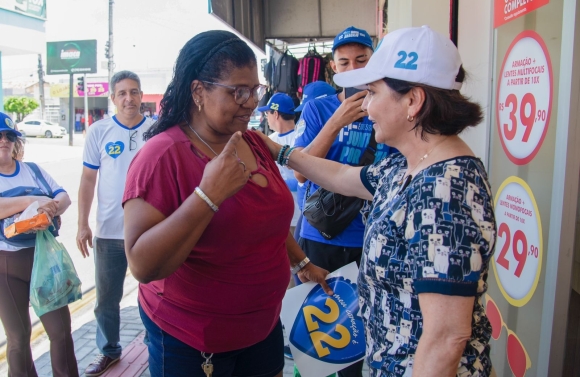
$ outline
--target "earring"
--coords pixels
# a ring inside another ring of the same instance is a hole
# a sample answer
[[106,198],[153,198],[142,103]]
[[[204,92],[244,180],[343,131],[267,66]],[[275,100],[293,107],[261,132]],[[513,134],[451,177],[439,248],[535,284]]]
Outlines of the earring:
[[198,107],[198,111],[201,112],[201,107],[202,109],[201,103],[200,105],[199,100],[195,100],[196,104],[197,102]]
[[412,122],[413,122],[415,118],[413,116],[407,115],[407,121]]

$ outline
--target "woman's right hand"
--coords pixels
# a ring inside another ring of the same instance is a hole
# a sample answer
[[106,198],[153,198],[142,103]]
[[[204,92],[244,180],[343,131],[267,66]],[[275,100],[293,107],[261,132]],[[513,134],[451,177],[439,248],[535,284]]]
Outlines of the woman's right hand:
[[249,170],[241,162],[235,154],[235,149],[237,144],[241,138],[241,132],[236,132],[230,139],[220,154],[213,159],[206,165],[200,185],[201,190],[209,197],[214,204],[218,206],[226,199],[232,196],[246,184],[251,174]]
[[39,203],[38,213],[44,213],[48,216],[50,221],[55,216],[58,210],[59,201],[48,198],[42,198],[37,200]]

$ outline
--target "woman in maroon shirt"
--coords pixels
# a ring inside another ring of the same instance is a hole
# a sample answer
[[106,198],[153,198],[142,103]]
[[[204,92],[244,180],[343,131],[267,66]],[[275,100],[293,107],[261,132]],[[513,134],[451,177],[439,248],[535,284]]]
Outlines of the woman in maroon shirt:
[[279,319],[282,299],[289,281],[291,265],[302,281],[311,280],[323,284],[326,292],[332,294],[324,279],[328,272],[309,263],[289,232],[293,209],[293,200],[266,146],[254,132],[247,130],[249,119],[265,90],[258,80],[256,58],[247,44],[229,31],[208,31],[193,37],[181,51],[177,60],[173,79],[162,100],[159,120],[146,135],[149,140],[133,161],[128,173],[124,197],[125,219],[125,246],[131,272],[141,282],[139,296],[141,314],[149,336],[150,369],[152,376],[203,376],[212,369],[213,376],[281,376],[284,364],[282,331]]

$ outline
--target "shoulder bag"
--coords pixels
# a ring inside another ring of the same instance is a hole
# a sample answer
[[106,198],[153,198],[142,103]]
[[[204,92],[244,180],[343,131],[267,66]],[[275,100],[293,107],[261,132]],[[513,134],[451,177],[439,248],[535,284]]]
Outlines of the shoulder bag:
[[[310,225],[317,229],[324,238],[328,240],[332,239],[345,230],[358,215],[363,205],[364,200],[356,197],[349,197],[329,191],[321,187],[310,195],[311,182],[309,182],[303,212],[304,217]],[[369,143],[360,160],[358,166],[364,166],[372,164],[374,161],[377,145],[375,138],[375,131],[373,129]]]

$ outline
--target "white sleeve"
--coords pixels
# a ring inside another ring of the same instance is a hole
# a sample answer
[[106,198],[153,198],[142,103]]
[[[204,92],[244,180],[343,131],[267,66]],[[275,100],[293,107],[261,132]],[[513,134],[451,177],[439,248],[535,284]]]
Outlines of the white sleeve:
[[[63,187],[58,184],[57,183],[44,169],[37,164],[38,167],[42,175],[50,187],[54,195],[58,194],[60,192],[65,192],[67,191],[63,189]],[[44,191],[45,191],[45,189],[41,184],[40,188]],[[34,174],[33,172],[30,173]]]
[[89,128],[86,136],[84,149],[83,154],[83,165],[95,170],[99,169],[100,165],[100,150],[98,134],[98,129],[94,125]]

